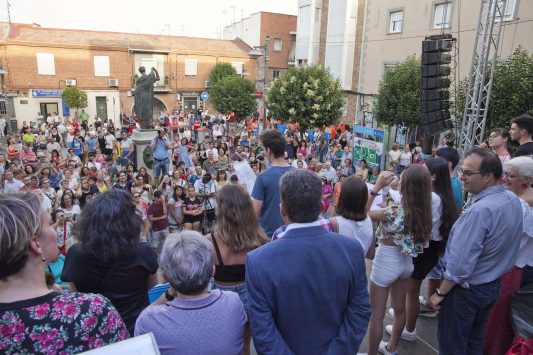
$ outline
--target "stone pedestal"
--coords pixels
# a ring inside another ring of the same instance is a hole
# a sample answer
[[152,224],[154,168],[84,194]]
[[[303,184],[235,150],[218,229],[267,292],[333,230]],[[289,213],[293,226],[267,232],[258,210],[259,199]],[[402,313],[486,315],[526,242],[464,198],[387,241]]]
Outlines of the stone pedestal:
[[[155,129],[143,129],[137,130],[133,130],[131,137],[135,145],[135,152],[137,165],[137,169],[144,167],[152,174],[152,166],[147,166],[144,159],[147,155],[152,162],[152,157],[150,145],[153,138],[157,137],[158,131]],[[145,150],[148,148],[150,154],[145,154]]]

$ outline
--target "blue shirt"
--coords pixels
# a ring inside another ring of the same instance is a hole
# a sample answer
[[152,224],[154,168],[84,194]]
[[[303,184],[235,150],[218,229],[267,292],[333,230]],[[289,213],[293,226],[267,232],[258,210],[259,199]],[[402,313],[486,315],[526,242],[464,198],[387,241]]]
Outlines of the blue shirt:
[[457,177],[453,176],[452,178],[451,176],[451,183],[454,200],[458,211],[461,211],[463,207],[462,190],[461,183],[459,179]]
[[313,130],[309,129],[308,128],[307,133],[308,137],[311,144],[313,144],[315,140],[315,132]]
[[518,197],[512,192],[505,190],[503,186],[499,185],[487,188],[472,198],[473,203],[462,214],[452,228],[444,256],[445,278],[463,286],[483,284],[497,280],[514,266],[518,252],[523,229],[522,208]]
[[163,160],[168,159],[168,153],[166,145],[170,144],[167,138],[160,139],[157,137],[153,139],[151,144],[154,145],[155,143],[155,148],[153,151],[153,157],[158,160]]
[[70,148],[73,149],[74,154],[79,157],[81,154],[82,147],[82,143],[78,140],[73,140],[70,145]]
[[275,230],[285,224],[280,214],[280,196],[279,185],[282,175],[293,169],[291,166],[281,167],[274,166],[269,169],[259,174],[254,185],[251,196],[255,199],[263,202],[260,215],[260,222],[267,235],[271,237]]
[[92,137],[86,140],[86,141],[88,152],[95,152],[96,148],[96,147],[98,144],[98,140],[96,137]]

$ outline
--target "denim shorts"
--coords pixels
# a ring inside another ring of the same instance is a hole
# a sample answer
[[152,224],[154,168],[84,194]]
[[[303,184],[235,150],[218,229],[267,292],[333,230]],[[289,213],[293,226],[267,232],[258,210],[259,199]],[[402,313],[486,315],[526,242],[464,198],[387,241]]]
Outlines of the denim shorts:
[[211,285],[211,289],[218,289],[224,291],[229,291],[234,292],[238,294],[243,304],[245,312],[249,318],[248,307],[248,296],[245,283],[243,283],[236,285],[228,286],[224,285],[220,285],[215,282],[212,279]]
[[158,177],[161,175],[167,175],[169,172],[169,159],[167,158],[163,160],[159,160],[154,158],[153,163],[153,171],[154,177]]

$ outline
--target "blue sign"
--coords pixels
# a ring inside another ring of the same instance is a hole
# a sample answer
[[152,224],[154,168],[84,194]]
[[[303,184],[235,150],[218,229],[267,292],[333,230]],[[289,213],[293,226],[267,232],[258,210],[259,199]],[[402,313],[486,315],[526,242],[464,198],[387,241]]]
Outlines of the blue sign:
[[32,92],[32,96],[35,97],[61,97],[61,90],[41,90],[33,89]]
[[203,101],[207,101],[209,97],[209,94],[206,92],[202,92],[200,96]]
[[70,109],[67,105],[67,101],[66,103],[65,99],[62,99],[62,106],[63,116],[70,116]]
[[384,131],[382,130],[375,129],[372,127],[355,126],[354,129],[355,133],[364,136],[374,137],[375,140],[383,142],[384,136]]

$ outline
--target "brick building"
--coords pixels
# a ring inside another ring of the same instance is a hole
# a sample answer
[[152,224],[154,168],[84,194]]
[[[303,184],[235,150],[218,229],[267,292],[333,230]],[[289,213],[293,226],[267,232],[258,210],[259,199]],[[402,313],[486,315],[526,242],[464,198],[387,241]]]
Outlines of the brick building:
[[[209,89],[208,77],[213,66],[219,62],[229,62],[242,74],[251,80],[255,80],[255,75],[246,75],[256,71],[256,59],[248,55],[252,48],[239,39],[229,40],[108,32],[43,28],[25,24],[14,24],[0,23],[0,79],[3,73],[3,106],[8,115],[15,115],[19,121],[28,120],[34,121],[39,112],[44,115],[51,112],[65,114],[67,110],[60,97],[61,90],[67,86],[75,86],[88,93],[88,106],[86,110],[92,118],[96,115],[104,119],[112,119],[118,123],[120,112],[131,114],[135,99],[131,95],[139,66],[143,65],[148,69],[154,66],[158,71],[161,79],[155,87],[154,116],[162,110],[180,109],[190,112],[203,106],[204,102],[200,100],[200,93]],[[206,108],[213,112],[207,100]]]
[[[265,46],[267,35],[270,38],[268,56],[268,82],[278,77],[290,67],[295,65],[294,56],[296,36],[297,17],[292,15],[264,12],[257,12],[242,20],[224,28],[223,34],[223,38],[227,40],[232,40],[236,38],[240,38],[251,47],[261,46]],[[263,80],[263,72],[257,74],[259,80]],[[264,61],[262,57],[257,60]]]

